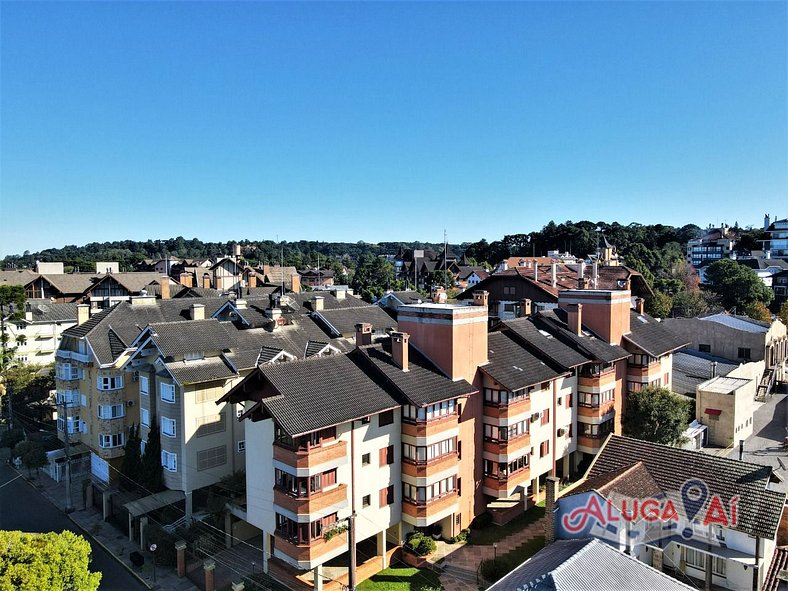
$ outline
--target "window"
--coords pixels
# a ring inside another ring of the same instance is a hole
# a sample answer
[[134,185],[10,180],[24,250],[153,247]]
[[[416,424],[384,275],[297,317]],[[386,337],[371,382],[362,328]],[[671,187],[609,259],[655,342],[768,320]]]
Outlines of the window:
[[98,405],[98,417],[105,420],[112,419],[120,418],[125,416],[125,405],[121,403],[120,404],[108,405]]
[[701,343],[700,342],[698,347],[700,352],[710,353],[711,352],[711,348],[710,344]]
[[[698,550],[690,548],[685,548],[685,561],[688,566],[701,570],[705,570],[707,555]],[[716,575],[722,577],[726,577],[726,567],[725,558],[713,557],[712,568],[712,572]]]
[[141,408],[140,411],[141,415],[140,416],[140,420],[142,425],[148,427],[150,426],[150,413],[148,409],[146,408]]
[[79,380],[84,378],[84,371],[81,367],[72,366],[71,364],[65,363],[65,364],[56,364],[56,377],[63,380]]
[[370,453],[366,453],[362,455],[362,465],[369,465],[371,462],[371,458]]
[[394,422],[394,410],[390,410],[379,414],[378,417],[378,426],[381,427],[389,425]]
[[382,507],[390,505],[394,503],[394,487],[395,486],[391,485],[387,487],[380,490],[379,495],[379,506]]
[[201,360],[205,358],[205,356],[203,352],[191,352],[189,353],[185,353],[184,356],[184,361],[190,361]]
[[171,472],[177,472],[177,454],[161,450],[161,461],[163,468]]
[[237,442],[237,452],[241,453],[244,452],[245,452],[245,440],[241,440]]
[[369,507],[371,504],[371,496],[369,495],[364,495],[362,498],[362,507]]
[[417,486],[407,483],[403,483],[403,498],[411,503],[422,504],[429,503],[431,500],[439,498],[456,490],[456,476],[451,476],[447,478],[426,486]]
[[535,385],[527,388],[524,388],[514,391],[499,390],[490,388],[484,388],[484,403],[493,406],[503,406],[523,400],[528,400],[531,393],[536,389]]
[[389,447],[379,449],[379,465],[382,467],[386,465],[394,464],[394,446],[387,446]]
[[403,419],[410,422],[423,422],[432,420],[451,415],[456,415],[456,400],[450,400],[423,407],[417,407],[410,405],[403,406]]
[[549,409],[546,409],[542,412],[541,417],[541,425],[545,425],[549,423],[550,417],[550,413]]
[[571,393],[566,396],[567,403],[566,404],[568,408],[572,408],[573,406],[573,394]]
[[122,447],[125,443],[125,433],[121,432],[122,433],[110,434],[99,434],[99,446],[102,448],[109,448]]
[[175,386],[172,384],[160,383],[160,396],[162,401],[171,403],[175,403]]
[[371,423],[370,422],[370,417],[369,416],[365,417],[364,416],[361,420],[361,423],[362,425]]
[[312,540],[321,539],[324,531],[330,529],[337,521],[337,514],[335,513],[309,523],[298,523],[283,515],[276,513],[276,529],[278,533],[294,544],[307,544]]
[[611,419],[598,424],[590,424],[582,422],[578,423],[580,435],[592,438],[602,438],[613,431],[614,421],[615,420]]
[[483,427],[484,440],[501,442],[515,439],[521,436],[529,434],[530,423],[527,419],[510,425],[501,427],[494,425],[485,423]]
[[749,348],[740,348],[742,347],[738,348],[738,358],[743,359],[749,360],[751,357],[751,349]]
[[197,470],[200,471],[226,464],[227,458],[227,447],[223,445],[197,452]]
[[549,441],[545,441],[541,443],[540,444],[540,458],[546,457],[549,453]]
[[163,436],[174,438],[176,435],[176,420],[165,417],[161,417],[161,432]]
[[504,286],[503,289],[503,294],[506,295],[515,295],[516,289],[514,286]]
[[73,417],[69,417],[65,420],[62,416],[57,419],[57,427],[59,431],[64,431],[68,428],[68,433],[72,434],[87,431],[84,427],[84,422],[81,422],[79,416],[75,416]]
[[614,388],[606,391],[598,393],[579,392],[579,402],[580,406],[589,407],[597,407],[601,404],[610,402],[614,400]]
[[457,442],[456,438],[451,438],[426,446],[417,446],[409,444],[403,444],[403,458],[410,463],[423,463],[446,456],[455,452],[457,448]]
[[114,390],[123,388],[123,376],[97,376],[97,390]]
[[139,394],[148,396],[149,392],[149,378],[145,376],[139,375]]

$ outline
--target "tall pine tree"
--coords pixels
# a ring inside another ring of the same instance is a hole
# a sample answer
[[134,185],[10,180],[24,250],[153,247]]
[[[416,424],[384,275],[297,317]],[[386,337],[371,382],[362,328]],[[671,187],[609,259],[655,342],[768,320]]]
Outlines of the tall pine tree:
[[132,424],[129,429],[127,440],[126,444],[124,448],[125,453],[121,467],[120,487],[126,490],[133,490],[137,488],[141,473],[142,466],[141,447],[141,441],[139,435],[139,427]]
[[160,431],[158,426],[155,422],[150,429],[146,446],[142,457],[139,478],[140,485],[149,494],[159,492],[165,489],[163,478],[161,459],[161,448]]

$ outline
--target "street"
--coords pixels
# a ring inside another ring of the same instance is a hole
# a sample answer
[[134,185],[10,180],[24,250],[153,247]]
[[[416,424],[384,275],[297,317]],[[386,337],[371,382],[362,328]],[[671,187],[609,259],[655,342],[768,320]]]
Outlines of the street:
[[103,591],[116,591],[143,590],[147,588],[122,566],[107,552],[46,499],[22,478],[16,478],[19,474],[4,462],[0,466],[0,529],[9,530],[19,530],[29,532],[60,532],[67,529],[82,535],[91,543],[92,551],[91,571],[99,571],[103,573],[102,580],[99,589]]

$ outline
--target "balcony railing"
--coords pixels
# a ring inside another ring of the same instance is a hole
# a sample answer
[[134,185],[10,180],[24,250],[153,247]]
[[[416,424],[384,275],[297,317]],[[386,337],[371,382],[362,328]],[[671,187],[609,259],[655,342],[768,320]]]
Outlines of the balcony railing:
[[337,440],[336,442],[313,447],[308,450],[299,449],[295,450],[276,443],[273,445],[274,455],[274,459],[280,461],[289,466],[296,468],[307,468],[327,464],[334,464],[338,465],[347,460],[347,445],[345,441]]
[[307,543],[300,543],[296,540],[285,536],[278,530],[275,534],[275,549],[279,550],[294,560],[299,561],[305,569],[310,567],[302,564],[318,560],[325,555],[340,548],[346,548],[348,543],[348,533],[344,532],[336,535],[327,541],[322,538],[311,540]]
[[330,488],[315,492],[308,496],[298,496],[288,491],[275,487],[274,490],[274,504],[277,506],[296,514],[305,515],[315,513],[330,507],[342,508],[348,505],[347,492],[347,485],[343,484],[339,484]]

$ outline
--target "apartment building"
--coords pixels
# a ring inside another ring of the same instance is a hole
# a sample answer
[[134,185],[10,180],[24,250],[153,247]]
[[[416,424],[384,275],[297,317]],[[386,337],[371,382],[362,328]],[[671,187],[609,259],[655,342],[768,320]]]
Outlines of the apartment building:
[[47,365],[55,361],[55,352],[59,347],[63,332],[77,323],[77,304],[58,304],[52,303],[48,300],[28,300],[25,306],[24,317],[12,322],[4,322],[3,327],[8,339],[6,347],[15,349],[14,360],[35,365]]
[[698,271],[700,280],[704,282],[705,268],[712,263],[727,258],[735,258],[734,248],[736,244],[737,237],[731,228],[723,224],[720,228],[709,226],[701,237],[687,242],[686,249],[686,262]]
[[[597,455],[583,480],[562,491],[556,502],[550,494],[547,501],[548,515],[554,515],[554,521],[548,528],[548,543],[554,535],[559,539],[578,539],[597,538],[657,569],[698,587],[744,590],[761,589],[774,552],[786,499],[785,494],[770,489],[771,468],[696,451],[675,448],[611,434]],[[601,507],[600,519],[573,520],[572,514],[594,506]],[[668,499],[675,511],[666,511]],[[643,508],[633,510],[636,503]]]
[[776,219],[770,223],[769,217],[765,216],[765,230],[768,235],[768,239],[764,245],[764,250],[768,250],[772,258],[788,259],[788,218],[778,220]]

